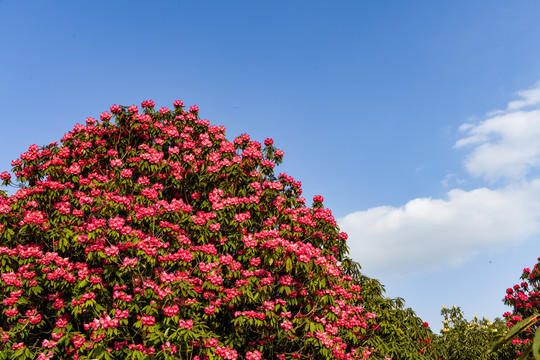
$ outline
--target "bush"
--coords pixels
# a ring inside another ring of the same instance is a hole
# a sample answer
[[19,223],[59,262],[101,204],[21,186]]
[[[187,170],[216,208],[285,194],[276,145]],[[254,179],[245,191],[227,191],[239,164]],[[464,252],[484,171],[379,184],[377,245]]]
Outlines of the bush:
[[458,307],[447,308],[443,306],[441,313],[444,317],[443,326],[441,330],[441,335],[437,344],[444,360],[457,360],[468,359],[491,360],[510,360],[515,358],[517,352],[509,345],[503,346],[495,352],[487,353],[494,340],[504,334],[507,330],[505,322],[497,317],[492,323],[489,319],[484,318],[480,319],[476,316],[471,320],[465,319],[462,310]]
[[[173,110],[162,108],[155,112],[153,101],[144,101],[140,114],[137,106],[113,106],[97,120],[88,117],[85,125],[78,124],[60,140],[42,147],[33,145],[12,164],[19,189],[12,197],[3,192],[0,198],[0,247],[1,275],[0,358],[140,359],[149,357],[159,359],[351,359],[368,358],[372,351],[366,341],[377,336],[375,314],[364,309],[359,279],[352,276],[354,265],[347,256],[346,234],[340,233],[330,210],[324,208],[322,196],[316,196],[311,207],[305,206],[300,183],[284,173],[276,177],[273,168],[282,161],[283,151],[274,148],[271,138],[264,141],[264,147],[244,133],[230,142],[225,139],[225,129],[200,119],[196,105],[185,111],[181,101],[175,101]],[[11,175],[5,172],[0,175],[4,185],[11,185]]]

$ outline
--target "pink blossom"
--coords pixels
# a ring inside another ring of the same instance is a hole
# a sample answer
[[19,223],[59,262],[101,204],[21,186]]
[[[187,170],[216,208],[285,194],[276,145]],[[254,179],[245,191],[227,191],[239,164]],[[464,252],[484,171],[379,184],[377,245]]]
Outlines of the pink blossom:
[[138,262],[137,258],[133,258],[125,257],[123,260],[122,266],[125,267],[135,268],[134,267],[137,262]]
[[79,164],[78,163],[74,163],[65,171],[68,172],[68,173],[76,175],[81,173],[81,168]]
[[19,312],[17,308],[15,307],[10,309],[5,310],[5,315],[8,317],[15,317]]
[[104,251],[107,256],[115,256],[119,254],[119,250],[117,246],[112,246],[105,248],[105,250]]
[[217,355],[227,360],[236,360],[237,356],[238,356],[237,351],[228,347],[224,346],[223,347],[217,346],[216,349],[216,355]]
[[122,160],[117,158],[118,159],[114,159],[110,161],[110,163],[113,168],[116,167],[122,167],[123,163]]
[[103,121],[110,120],[111,118],[111,114],[107,112],[103,112],[102,114],[101,112],[100,119]]
[[59,328],[65,328],[67,326],[68,322],[68,320],[66,316],[62,316],[58,318],[56,322],[56,327]]
[[252,248],[256,246],[257,245],[257,241],[253,236],[253,234],[249,234],[249,235],[243,237],[242,241],[247,248]]
[[261,164],[262,167],[273,168],[275,167],[275,163],[270,160],[263,160],[262,159]]
[[248,351],[246,354],[246,360],[260,360],[262,356],[262,353],[257,350],[252,351],[254,352]]
[[174,316],[178,314],[179,308],[176,304],[172,306],[165,306],[163,309],[163,311],[165,315],[170,317]]
[[142,176],[138,178],[137,183],[138,184],[143,185],[147,185],[149,184],[149,180],[146,176]]
[[284,156],[284,152],[281,150],[277,150],[274,152],[274,156],[277,158],[282,158]]
[[3,180],[10,180],[11,178],[11,174],[9,174],[9,173],[5,171],[0,174],[0,179]]
[[122,178],[131,178],[132,176],[132,170],[128,169],[123,169],[120,174]]
[[152,108],[156,105],[155,104],[153,100],[146,100],[148,101],[143,101],[141,104],[142,107],[145,108]]
[[143,316],[141,319],[141,321],[142,325],[147,326],[153,326],[155,323],[155,317],[151,316]]
[[115,317],[119,319],[127,319],[129,315],[129,310],[127,309],[123,310],[117,309],[115,311]]
[[30,323],[35,325],[40,323],[42,319],[42,315],[41,314],[37,314],[37,315],[30,316],[29,321]]
[[204,312],[209,315],[213,315],[215,312],[215,307],[214,305],[210,305],[204,308]]
[[191,319],[189,319],[185,321],[184,320],[180,320],[179,323],[179,327],[184,328],[190,330],[193,328],[193,320]]
[[49,351],[45,353],[43,352],[38,354],[38,356],[37,360],[49,360],[53,358],[54,354],[52,351]]
[[83,336],[79,335],[81,334],[76,334],[76,335],[71,338],[73,339],[71,339],[75,348],[81,348],[86,342],[86,341]]
[[285,320],[280,325],[285,331],[289,331],[293,329],[293,326],[291,321]]
[[46,348],[52,348],[56,347],[57,343],[56,341],[52,341],[45,339],[42,342],[42,346]]
[[119,216],[117,216],[109,220],[109,227],[114,230],[121,230],[123,226],[125,223],[125,219],[124,219]]
[[167,351],[173,354],[177,353],[177,346],[175,345],[171,345],[170,342],[167,341],[166,343],[162,345],[162,350]]
[[281,285],[286,286],[290,286],[292,284],[293,278],[291,276],[287,275],[284,275],[280,277],[279,282]]

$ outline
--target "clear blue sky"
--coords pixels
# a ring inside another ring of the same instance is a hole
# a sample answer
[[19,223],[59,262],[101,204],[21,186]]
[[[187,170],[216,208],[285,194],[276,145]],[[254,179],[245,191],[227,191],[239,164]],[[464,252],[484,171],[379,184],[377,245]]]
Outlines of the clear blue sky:
[[523,268],[533,266],[540,251],[540,84],[540,3],[536,1],[212,1],[66,1],[0,0],[0,169],[10,170],[10,162],[34,143],[41,145],[54,141],[89,116],[97,116],[113,104],[131,105],[152,98],[158,106],[170,106],[175,99],[200,106],[200,114],[215,124],[226,126],[229,138],[246,132],[260,141],[270,136],[286,152],[282,170],[302,181],[306,199],[320,193],[348,235],[352,256],[362,264],[365,273],[382,281],[391,297],[399,296],[436,330],[440,328],[442,305],[460,305],[467,316],[499,317],[507,308],[500,302],[507,288],[517,282]]

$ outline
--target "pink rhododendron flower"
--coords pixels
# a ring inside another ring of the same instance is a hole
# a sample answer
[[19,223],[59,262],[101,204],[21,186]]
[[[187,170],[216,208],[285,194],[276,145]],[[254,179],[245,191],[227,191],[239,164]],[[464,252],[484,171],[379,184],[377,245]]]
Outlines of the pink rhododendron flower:
[[111,118],[111,114],[107,112],[103,112],[100,116],[100,119],[103,121],[112,119]]
[[141,323],[145,326],[153,326],[155,323],[155,317],[151,316],[143,316],[141,319]]

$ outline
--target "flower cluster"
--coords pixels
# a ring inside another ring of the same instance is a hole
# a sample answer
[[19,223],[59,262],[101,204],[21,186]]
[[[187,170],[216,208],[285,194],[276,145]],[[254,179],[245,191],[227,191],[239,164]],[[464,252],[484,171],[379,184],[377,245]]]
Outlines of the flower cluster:
[[[503,300],[505,304],[512,307],[512,312],[505,312],[503,315],[506,321],[507,327],[511,328],[518,323],[527,318],[539,314],[540,310],[540,258],[538,258],[538,263],[534,265],[533,269],[528,268],[524,268],[521,277],[521,282],[506,290],[506,294]],[[533,337],[539,325],[535,323],[519,335],[519,337],[512,338],[511,342],[518,350],[518,355],[520,355],[522,350],[530,346]]]

